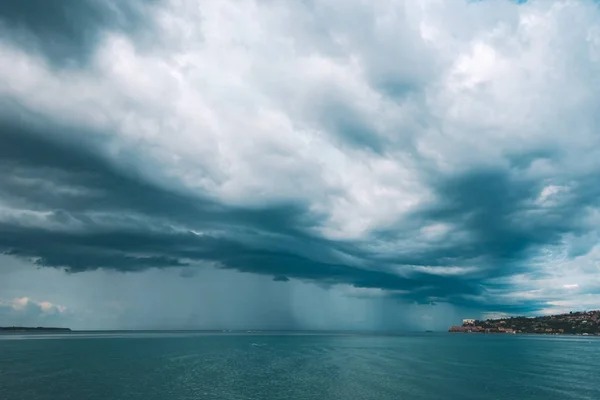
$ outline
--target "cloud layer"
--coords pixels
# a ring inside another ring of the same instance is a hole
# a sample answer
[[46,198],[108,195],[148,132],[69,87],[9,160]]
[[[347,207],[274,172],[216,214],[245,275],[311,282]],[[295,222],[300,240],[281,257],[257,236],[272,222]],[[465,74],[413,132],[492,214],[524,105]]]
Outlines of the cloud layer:
[[377,2],[322,0],[300,2],[167,0],[110,2],[78,1],[41,14],[45,2],[31,0],[0,6],[0,195],[0,246],[3,253],[31,260],[35,264],[78,272],[100,269],[139,271],[155,268],[222,268],[270,276],[277,281],[300,280],[330,287],[344,285],[406,302],[451,304],[497,312],[541,312],[599,302],[598,258],[600,139],[596,131],[600,96],[594,89],[600,78],[600,9],[593,1],[389,1]]

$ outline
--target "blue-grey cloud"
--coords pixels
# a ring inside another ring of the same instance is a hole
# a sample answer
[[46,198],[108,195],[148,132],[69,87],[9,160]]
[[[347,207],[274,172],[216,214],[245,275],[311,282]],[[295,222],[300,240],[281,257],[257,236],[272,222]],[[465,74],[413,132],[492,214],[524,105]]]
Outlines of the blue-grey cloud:
[[147,8],[158,0],[127,0],[123,1],[71,0],[56,2],[40,0],[24,0],[22,1],[7,1],[0,3],[0,32],[9,36],[21,46],[43,54],[54,64],[62,66],[80,66],[87,63],[102,35],[108,30],[115,30],[133,33],[144,27],[148,20],[144,14]]
[[[38,265],[65,268],[69,271],[76,272],[99,268],[133,271],[156,267],[178,267],[201,261],[211,261],[225,268],[274,276],[278,280],[289,277],[331,284],[349,284],[359,287],[409,291],[405,298],[425,301],[430,296],[444,297],[454,292],[476,294],[482,291],[477,282],[463,279],[442,278],[424,273],[401,276],[386,269],[386,262],[371,259],[358,242],[336,242],[311,234],[309,229],[320,220],[301,207],[286,205],[249,209],[220,205],[207,200],[192,199],[170,193],[114,171],[100,159],[86,149],[53,143],[43,138],[50,126],[39,132],[29,131],[26,123],[1,125],[2,143],[3,198],[15,204],[26,204],[31,211],[45,211],[43,221],[29,220],[25,217],[16,215],[0,224],[1,244],[6,254],[30,258]],[[333,251],[356,257],[361,265],[344,263]],[[215,234],[198,234],[193,231],[215,229]],[[425,264],[429,259],[409,260],[416,264]],[[72,191],[59,190],[63,187],[71,187]]]
[[[306,211],[294,206],[254,209],[232,208],[206,201],[178,196],[117,172],[87,149],[52,142],[44,138],[44,131],[35,132],[27,123],[4,123],[2,129],[3,199],[26,205],[32,210],[50,210],[44,217],[44,226],[16,217],[0,224],[2,246],[7,254],[31,258],[38,265],[64,268],[72,272],[104,268],[126,271],[185,266],[195,262],[208,261],[241,271],[272,275],[277,281],[289,277],[331,284],[350,284],[358,287],[407,292],[396,296],[402,299],[427,303],[434,299],[450,300],[462,305],[461,295],[481,295],[487,278],[513,274],[527,269],[525,263],[540,246],[553,243],[559,234],[575,229],[564,225],[568,219],[555,219],[523,216],[539,191],[529,182],[510,182],[504,174],[480,172],[471,176],[443,180],[439,187],[443,201],[407,216],[411,223],[381,234],[381,240],[390,240],[399,235],[415,234],[411,228],[436,223],[453,223],[455,231],[467,232],[469,239],[463,243],[450,240],[428,245],[421,251],[411,248],[401,253],[374,254],[364,249],[362,242],[334,242],[308,233],[308,228],[320,221]],[[431,272],[410,271],[403,276],[392,271],[393,265],[434,267],[477,266],[477,271],[459,276],[440,276]],[[347,265],[335,255],[326,256],[333,250],[359,259],[358,265]],[[79,188],[72,192],[42,187],[45,180],[56,187]],[[214,235],[192,233],[209,228],[217,231]]]

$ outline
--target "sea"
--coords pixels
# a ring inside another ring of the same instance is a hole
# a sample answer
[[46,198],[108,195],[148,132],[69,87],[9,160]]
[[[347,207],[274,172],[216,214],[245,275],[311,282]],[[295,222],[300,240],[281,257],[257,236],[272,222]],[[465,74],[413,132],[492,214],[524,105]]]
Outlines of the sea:
[[408,399],[412,400],[549,399],[600,400],[600,337],[427,333],[377,334],[339,333],[221,333],[183,332],[116,332],[78,333],[63,334],[0,334],[0,400],[116,400],[269,399]]

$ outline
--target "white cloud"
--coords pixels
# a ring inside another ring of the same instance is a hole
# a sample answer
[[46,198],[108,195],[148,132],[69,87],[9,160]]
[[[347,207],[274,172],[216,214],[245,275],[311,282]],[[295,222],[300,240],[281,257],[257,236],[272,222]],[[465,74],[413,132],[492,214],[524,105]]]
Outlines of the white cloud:
[[65,306],[47,301],[38,301],[26,296],[6,300],[0,299],[0,326],[12,326],[16,325],[37,326],[51,326],[62,325],[72,317],[72,313]]
[[29,298],[25,297],[21,297],[23,298],[19,298],[12,300],[14,301],[9,302],[10,306],[15,310],[24,310],[30,302]]
[[472,272],[476,272],[480,270],[479,268],[475,267],[469,267],[447,266],[416,266],[412,267],[408,267],[410,270],[418,272],[424,272],[429,274],[445,276],[461,275],[465,275]]
[[43,313],[51,314],[52,313],[63,313],[67,311],[67,308],[64,306],[52,303],[48,301],[36,301],[26,296],[22,297],[4,301],[0,300],[0,306],[8,307],[15,311],[20,312],[26,312],[30,309],[34,309]]
[[564,187],[553,185],[549,185],[544,187],[541,192],[536,202],[542,206],[554,206],[556,205],[561,192],[568,190]]
[[563,285],[563,288],[568,289],[575,289],[579,288],[579,285],[577,284],[567,284]]

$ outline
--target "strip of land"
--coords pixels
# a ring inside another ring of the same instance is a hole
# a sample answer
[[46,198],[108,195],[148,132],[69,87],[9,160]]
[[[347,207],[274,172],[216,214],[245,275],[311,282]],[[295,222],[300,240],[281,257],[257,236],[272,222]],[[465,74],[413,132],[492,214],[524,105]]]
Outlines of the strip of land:
[[463,333],[504,333],[515,334],[519,333],[534,334],[545,334],[592,335],[600,336],[600,310],[594,311],[572,312],[566,314],[535,317],[515,317],[496,319],[488,319],[484,321],[464,319],[463,324],[459,326],[452,326],[448,332]]
[[28,327],[15,326],[11,327],[0,327],[0,332],[69,332],[72,330],[68,328],[50,327]]

